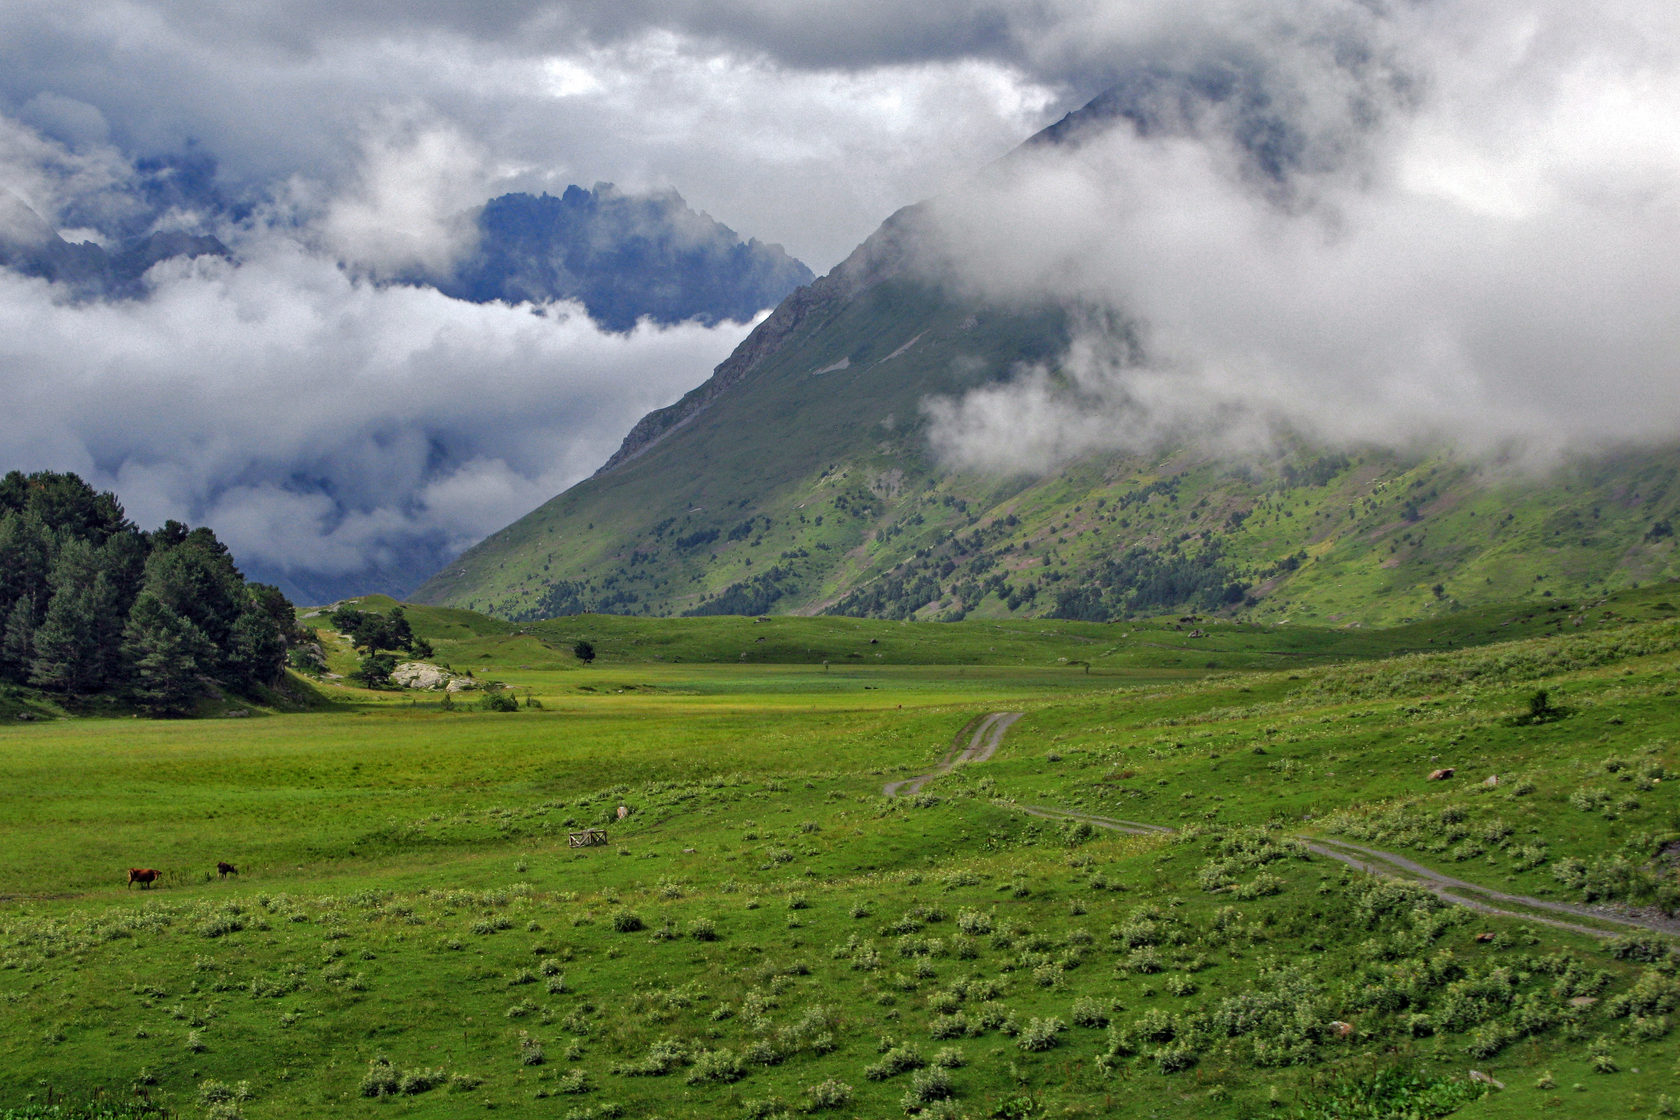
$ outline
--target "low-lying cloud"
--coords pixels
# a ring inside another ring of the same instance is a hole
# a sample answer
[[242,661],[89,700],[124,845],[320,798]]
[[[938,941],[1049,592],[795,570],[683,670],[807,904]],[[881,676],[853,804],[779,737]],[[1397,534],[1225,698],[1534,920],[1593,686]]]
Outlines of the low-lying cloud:
[[[145,299],[76,302],[59,286],[0,269],[0,380],[12,421],[0,429],[0,462],[29,469],[71,470],[116,491],[137,523],[149,527],[169,518],[212,525],[247,568],[297,587],[333,586],[333,577],[373,572],[417,582],[454,553],[533,508],[598,467],[638,417],[698,383],[744,337],[749,325],[638,327],[627,334],[602,331],[575,305],[478,305],[450,299],[432,289],[379,283],[369,273],[449,248],[448,230],[423,223],[438,207],[382,197],[376,159],[369,189],[343,205],[363,208],[362,248],[341,265],[338,252],[358,249],[332,225],[344,211],[329,204],[320,223],[260,221],[222,230],[236,257],[165,260],[150,271]],[[42,172],[31,189],[48,213],[63,183]]]
[[[478,145],[457,130],[435,122],[425,124],[386,119],[364,132],[359,171],[341,193],[327,199],[316,226],[327,250],[338,259],[351,262],[383,277],[445,274],[477,245],[477,228],[467,211],[484,202],[487,155]],[[296,190],[307,195],[309,185],[299,184]]]
[[[980,295],[1007,301],[1046,299],[1097,309],[1064,360],[957,399],[929,402],[934,445],[958,465],[1041,470],[1079,454],[1188,438],[1252,445],[1280,427],[1319,439],[1404,446],[1423,441],[1536,457],[1675,437],[1680,414],[1680,144],[1680,17],[1671,6],[1625,2],[1587,11],[1563,3],[1371,7],[1326,2],[1294,5],[1292,31],[1234,23],[1193,42],[1167,37],[1139,55],[1165,60],[1152,109],[1174,108],[1141,130],[1125,120],[1077,145],[1035,146],[934,207],[929,254]],[[1178,97],[1184,77],[1235,60],[1262,110],[1246,115],[1240,98]],[[1276,176],[1263,163],[1281,149],[1288,158]]]

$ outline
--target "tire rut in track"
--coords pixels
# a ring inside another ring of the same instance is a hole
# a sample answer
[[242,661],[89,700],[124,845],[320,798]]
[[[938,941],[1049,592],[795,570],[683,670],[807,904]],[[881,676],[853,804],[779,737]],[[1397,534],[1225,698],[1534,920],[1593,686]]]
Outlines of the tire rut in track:
[[1020,712],[995,712],[978,718],[963,728],[955,738],[950,749],[934,771],[912,778],[887,783],[883,788],[883,796],[893,797],[903,793],[915,794],[929,781],[950,771],[957,763],[988,760],[996,750],[1008,728],[1024,714]]
[[[1533,922],[1598,938],[1617,936],[1619,932],[1547,915],[1560,914],[1624,927],[1674,935],[1680,934],[1680,921],[1663,916],[1611,913],[1589,907],[1512,894],[1451,877],[1398,854],[1330,838],[1295,835],[1311,853],[1342,863],[1365,873],[1421,886],[1445,901],[1482,913]],[[882,792],[888,797],[919,791],[926,783],[951,770],[958,762],[987,760],[994,754],[1007,730],[1024,713],[1000,712],[977,718],[959,732],[950,750],[934,772],[886,784]],[[1168,826],[1102,816],[1084,811],[997,801],[998,805],[1043,819],[1081,822],[1125,834],[1171,836],[1178,831]]]

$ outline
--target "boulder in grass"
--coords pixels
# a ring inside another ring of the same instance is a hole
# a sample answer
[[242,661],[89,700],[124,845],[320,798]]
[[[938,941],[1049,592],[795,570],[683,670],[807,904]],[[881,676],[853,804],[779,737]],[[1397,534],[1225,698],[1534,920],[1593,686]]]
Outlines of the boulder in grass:
[[392,670],[390,677],[392,683],[406,689],[430,691],[446,688],[456,679],[454,674],[438,666],[423,662],[410,661],[401,663]]

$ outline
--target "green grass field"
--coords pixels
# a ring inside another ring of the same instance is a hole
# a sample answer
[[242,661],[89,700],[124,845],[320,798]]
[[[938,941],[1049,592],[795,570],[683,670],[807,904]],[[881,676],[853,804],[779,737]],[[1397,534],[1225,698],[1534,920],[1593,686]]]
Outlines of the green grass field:
[[[1679,1109],[1680,952],[1670,938],[1569,914],[1604,937],[1551,927],[1533,906],[1487,916],[1309,852],[1306,843],[1360,843],[1533,902],[1632,909],[1654,923],[1680,906],[1680,631],[1660,587],[1562,611],[1485,611],[1387,632],[1157,623],[862,624],[841,619],[566,620],[515,626],[456,611],[411,610],[441,661],[513,688],[519,711],[443,710],[436,694],[369,692],[332,679],[293,686],[298,709],[186,721],[7,718],[0,737],[0,1116],[47,1117],[47,1101],[149,1103],[188,1117],[457,1116],[470,1111],[558,1117],[1001,1117],[1662,1116]],[[944,773],[910,797],[884,798],[884,783],[931,772],[980,715],[1022,711],[994,757]],[[1175,829],[1141,836],[1026,812],[1030,807]],[[125,886],[129,866],[165,871],[153,890]],[[349,669],[352,653],[324,632],[330,671]],[[604,828],[605,845],[575,849],[570,836]],[[569,651],[581,637],[600,652],[586,668]],[[1525,720],[1538,689],[1551,700],[1545,719]]]

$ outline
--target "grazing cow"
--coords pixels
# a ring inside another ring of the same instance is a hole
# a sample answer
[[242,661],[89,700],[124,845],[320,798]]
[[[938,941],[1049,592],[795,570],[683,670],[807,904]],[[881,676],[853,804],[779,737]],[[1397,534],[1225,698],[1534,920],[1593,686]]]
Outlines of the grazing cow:
[[146,889],[161,877],[161,872],[155,869],[129,868],[128,873],[128,887],[132,887],[136,883],[141,884],[142,889]]
[[630,810],[626,805],[622,804],[617,808],[617,819],[621,821],[628,817]]
[[218,861],[217,866],[218,876],[224,880],[230,874],[237,876],[238,872],[237,868],[233,865],[224,861]]
[[1434,781],[1446,780],[1452,778],[1455,773],[1455,769],[1450,767],[1435,770],[1429,774],[1429,780]]

